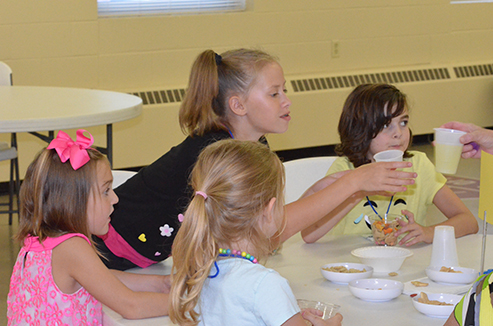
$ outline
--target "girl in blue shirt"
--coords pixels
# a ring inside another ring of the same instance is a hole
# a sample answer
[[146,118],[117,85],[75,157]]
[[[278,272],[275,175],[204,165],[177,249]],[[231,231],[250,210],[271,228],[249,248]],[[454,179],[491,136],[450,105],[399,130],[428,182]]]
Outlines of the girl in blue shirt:
[[[194,195],[183,217],[183,224],[176,236],[172,249],[173,263],[172,283],[170,297],[170,317],[172,321],[181,325],[267,325],[302,326],[306,325],[288,282],[275,271],[258,264],[275,247],[286,222],[283,205],[284,172],[282,162],[264,145],[254,141],[222,140],[208,146],[201,153],[191,175],[191,183]],[[342,316],[338,314],[327,321],[304,310],[303,316],[316,326],[341,325]]]

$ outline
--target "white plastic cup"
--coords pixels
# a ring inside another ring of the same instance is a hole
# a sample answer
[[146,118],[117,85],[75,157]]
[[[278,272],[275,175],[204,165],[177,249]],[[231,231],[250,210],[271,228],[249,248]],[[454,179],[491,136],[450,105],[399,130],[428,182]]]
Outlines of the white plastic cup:
[[395,162],[402,161],[403,159],[403,151],[399,150],[387,150],[378,153],[373,156],[374,160],[377,162]]
[[461,156],[463,145],[459,140],[466,132],[451,129],[439,128],[434,128],[435,132],[435,153],[436,171],[445,174],[455,174],[457,170]]
[[[299,306],[302,311],[305,309],[315,309],[320,311],[324,314],[320,317],[325,320],[326,320],[334,316],[339,312],[340,306],[335,304],[330,303],[326,303],[318,301],[308,300],[302,299],[298,299],[297,302]],[[307,323],[308,325],[308,321],[306,321]]]
[[457,252],[456,247],[455,231],[453,226],[436,226],[434,232],[434,237],[432,247],[432,254],[430,264],[430,266],[434,266],[439,268],[443,266],[448,267],[459,267]]

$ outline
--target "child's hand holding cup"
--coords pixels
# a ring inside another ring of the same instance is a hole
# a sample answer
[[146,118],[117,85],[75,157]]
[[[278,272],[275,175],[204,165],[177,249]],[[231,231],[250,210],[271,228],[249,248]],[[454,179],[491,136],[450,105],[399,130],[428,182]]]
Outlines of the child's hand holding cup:
[[[297,301],[302,313],[305,311],[324,320],[327,320],[337,314],[341,306],[335,304],[309,300],[299,299]],[[312,324],[311,322],[305,319],[306,324],[311,326]]]

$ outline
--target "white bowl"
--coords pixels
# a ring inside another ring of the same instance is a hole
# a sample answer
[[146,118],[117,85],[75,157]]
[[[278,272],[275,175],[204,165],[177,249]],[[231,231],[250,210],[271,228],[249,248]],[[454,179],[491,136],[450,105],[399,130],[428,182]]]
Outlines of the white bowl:
[[387,301],[391,300],[399,296],[402,292],[404,287],[402,282],[385,279],[360,279],[351,281],[348,286],[350,291],[354,296],[366,301],[380,302]]
[[462,272],[460,273],[444,272],[440,272],[441,267],[435,266],[431,266],[426,268],[425,272],[428,277],[433,281],[438,283],[459,284],[469,284],[474,282],[479,276],[479,272],[475,269],[460,267],[453,267],[454,270]]
[[[327,264],[321,267],[321,272],[324,277],[328,280],[335,283],[342,284],[346,284],[353,280],[362,279],[367,278],[372,276],[373,272],[373,267],[365,265],[356,263],[330,263],[332,264]],[[324,270],[324,268],[336,267],[339,266],[343,266],[348,269],[366,270],[365,272],[353,273],[348,273],[336,272]]]
[[374,268],[374,273],[387,272],[385,273],[398,271],[406,258],[411,256],[414,254],[409,250],[404,248],[396,247],[371,246],[369,247],[364,247],[353,250],[351,253],[353,256],[358,257],[363,264],[368,265]]
[[453,304],[448,306],[442,305],[435,305],[422,303],[418,302],[419,294],[412,298],[412,302],[416,310],[426,315],[431,317],[442,318],[448,318],[453,311],[456,304],[461,300],[462,296],[453,294],[435,293],[429,293],[425,292],[427,295],[429,300],[435,300],[451,304]]

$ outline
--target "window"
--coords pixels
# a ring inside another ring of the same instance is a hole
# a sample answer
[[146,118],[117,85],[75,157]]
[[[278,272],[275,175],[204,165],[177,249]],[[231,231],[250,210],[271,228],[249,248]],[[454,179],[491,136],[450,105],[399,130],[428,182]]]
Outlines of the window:
[[135,15],[140,16],[166,14],[193,13],[210,12],[236,11],[245,10],[246,0],[97,0],[98,6],[98,14],[100,17],[119,16],[126,16]]
[[489,3],[493,2],[493,0],[453,0],[449,3],[454,4],[472,3]]

